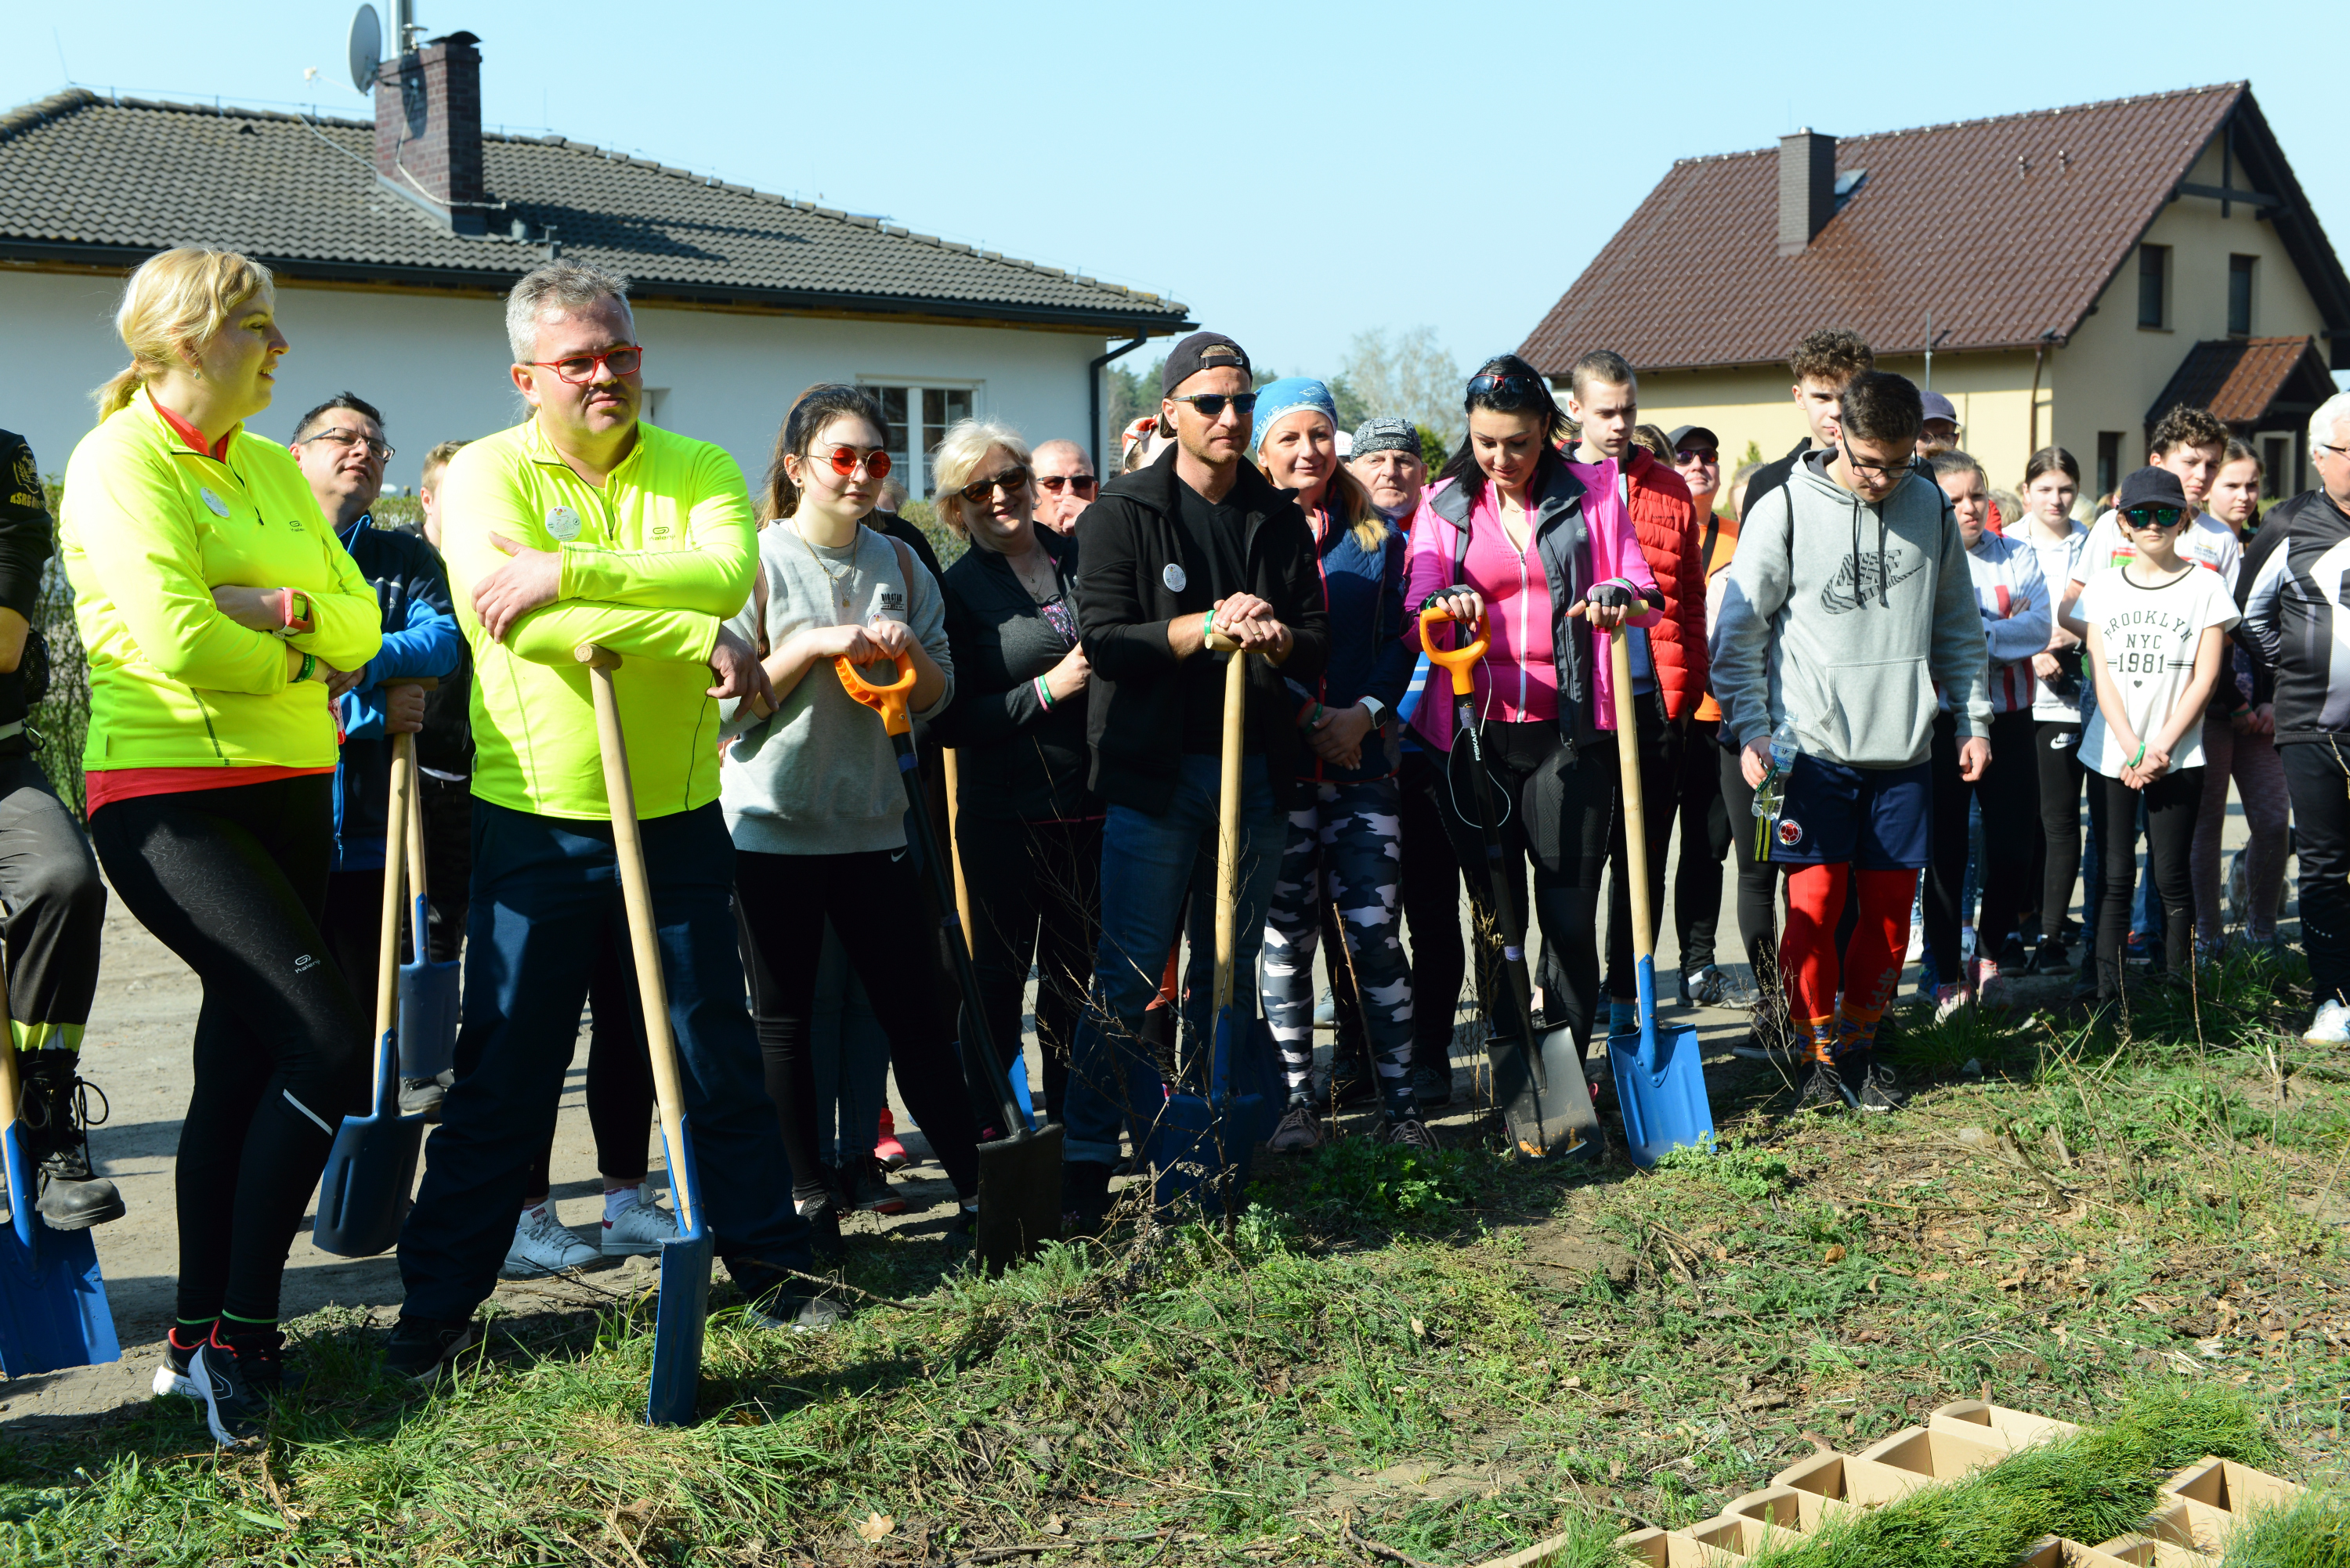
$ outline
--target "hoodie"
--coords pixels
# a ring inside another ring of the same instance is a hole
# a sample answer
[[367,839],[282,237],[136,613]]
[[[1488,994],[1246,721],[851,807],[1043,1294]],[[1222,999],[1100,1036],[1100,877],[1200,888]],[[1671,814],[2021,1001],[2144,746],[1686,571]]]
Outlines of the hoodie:
[[1961,535],[1943,493],[1931,480],[1912,472],[1880,504],[1869,504],[1829,477],[1827,451],[1804,454],[1783,486],[1749,508],[1711,647],[1715,694],[1724,711],[1722,734],[1742,745],[1768,738],[1782,717],[1793,718],[1803,752],[1822,760],[1858,768],[1905,769],[1929,759],[1938,686],[1949,693],[1961,739],[1988,733],[1987,649]]
[[[1993,534],[1987,530],[1966,556],[1987,644],[1991,707],[1998,715],[2032,708],[2035,701],[2035,680],[2032,659],[2045,649],[2051,634],[2052,607],[2036,549],[2019,536]],[[1942,707],[1950,707],[1950,691],[1944,689]]]

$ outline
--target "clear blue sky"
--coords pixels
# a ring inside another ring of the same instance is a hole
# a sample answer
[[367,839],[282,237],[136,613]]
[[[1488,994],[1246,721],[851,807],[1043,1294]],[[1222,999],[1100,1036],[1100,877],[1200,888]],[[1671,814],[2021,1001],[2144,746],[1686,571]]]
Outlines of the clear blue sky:
[[[1997,4],[1878,7],[1878,19],[1825,4],[1599,7],[1499,0],[1445,5],[775,5],[418,0],[418,20],[435,34],[466,28],[484,39],[485,120],[596,142],[1167,295],[1246,344],[1261,366],[1324,374],[1357,329],[1431,324],[1459,358],[1515,346],[1676,157],[1762,147],[1797,125],[1855,134],[2248,78],[2336,245],[2350,245],[2350,139],[2345,139],[2344,10],[2308,0],[2248,5]],[[0,69],[0,104],[27,102],[72,82],[142,93],[369,114],[343,63],[353,0],[253,0],[230,7],[115,0],[78,7],[19,5]],[[2028,215],[1981,243],[2030,248]]]

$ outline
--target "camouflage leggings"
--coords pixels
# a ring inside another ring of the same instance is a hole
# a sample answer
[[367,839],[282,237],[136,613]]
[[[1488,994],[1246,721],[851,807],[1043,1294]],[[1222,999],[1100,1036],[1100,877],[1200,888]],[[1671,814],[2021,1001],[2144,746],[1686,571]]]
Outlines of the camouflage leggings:
[[1335,903],[1363,1003],[1366,1028],[1385,1098],[1391,1106],[1409,1106],[1413,1013],[1409,973],[1399,936],[1399,796],[1393,778],[1366,782],[1315,784],[1313,804],[1291,814],[1284,853],[1268,910],[1263,940],[1263,999],[1270,1027],[1282,1054],[1287,1084],[1293,1093],[1305,1093],[1313,1053],[1314,961],[1320,930],[1319,906],[1325,896]]

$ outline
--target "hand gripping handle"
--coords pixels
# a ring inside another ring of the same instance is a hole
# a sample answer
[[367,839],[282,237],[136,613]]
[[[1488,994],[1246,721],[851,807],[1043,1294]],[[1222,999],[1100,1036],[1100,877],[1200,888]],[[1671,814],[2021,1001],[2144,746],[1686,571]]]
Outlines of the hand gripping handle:
[[1451,649],[1439,649],[1430,634],[1432,627],[1458,620],[1452,612],[1440,606],[1430,605],[1422,608],[1419,618],[1423,650],[1431,662],[1445,668],[1450,673],[1455,697],[1467,697],[1472,691],[1472,667],[1485,655],[1491,639],[1483,634],[1465,646]]
[[844,656],[835,658],[834,664],[842,685],[851,698],[882,714],[886,732],[892,736],[907,734],[910,730],[908,701],[918,678],[910,653],[900,653],[893,659],[899,675],[895,681],[882,685],[865,679],[861,668]]

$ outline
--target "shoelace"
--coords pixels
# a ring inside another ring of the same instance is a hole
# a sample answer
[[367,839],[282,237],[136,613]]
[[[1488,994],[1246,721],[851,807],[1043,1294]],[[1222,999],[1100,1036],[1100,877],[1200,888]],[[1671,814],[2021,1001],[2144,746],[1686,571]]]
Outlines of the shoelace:
[[[72,1101],[73,1113],[83,1128],[104,1125],[110,1117],[110,1104],[101,1087],[75,1075],[56,1099]],[[20,1088],[18,1116],[29,1131],[47,1131],[53,1125],[50,1115],[51,1095],[41,1092],[49,1086],[28,1076]],[[96,1093],[102,1108],[94,1117],[88,1109],[88,1099]]]

